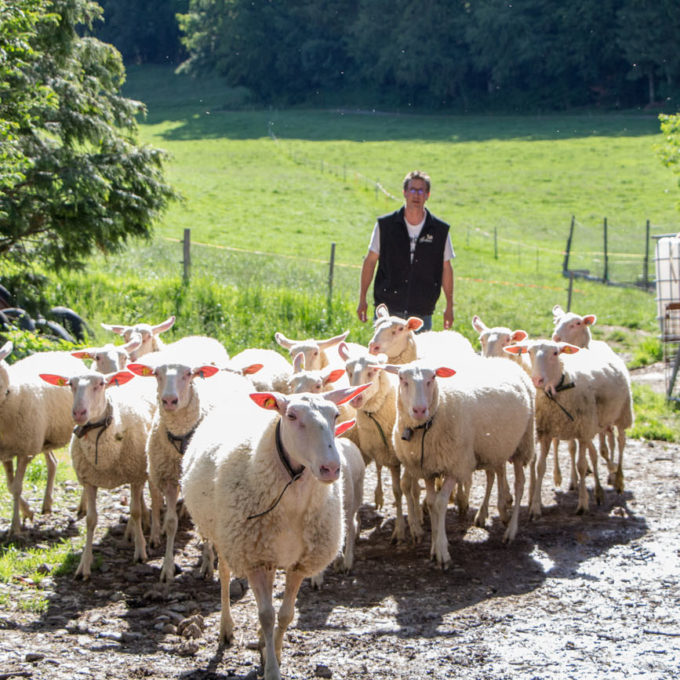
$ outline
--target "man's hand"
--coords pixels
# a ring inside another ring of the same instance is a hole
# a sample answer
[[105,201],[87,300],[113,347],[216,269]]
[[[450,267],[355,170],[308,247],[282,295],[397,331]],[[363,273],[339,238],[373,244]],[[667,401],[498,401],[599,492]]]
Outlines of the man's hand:
[[358,317],[361,322],[366,322],[367,318],[366,314],[367,310],[367,303],[365,300],[360,302],[357,308],[357,313]]
[[444,312],[443,317],[443,329],[449,329],[453,326],[454,316],[453,307],[447,307]]

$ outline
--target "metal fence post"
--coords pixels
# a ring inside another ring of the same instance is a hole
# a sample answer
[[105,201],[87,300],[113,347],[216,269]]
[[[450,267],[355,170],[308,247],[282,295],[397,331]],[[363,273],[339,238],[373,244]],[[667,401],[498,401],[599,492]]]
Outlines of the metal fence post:
[[332,305],[333,277],[334,271],[335,247],[336,246],[335,242],[331,242],[331,246],[328,281],[328,303],[327,305],[329,313],[329,322],[331,317]]
[[609,280],[608,252],[608,228],[607,219],[605,216],[603,225],[604,247],[604,263],[603,282],[608,284]]
[[645,255],[643,263],[643,281],[644,287],[646,290],[649,286],[649,254],[650,232],[650,222],[649,218],[646,222],[645,251]]

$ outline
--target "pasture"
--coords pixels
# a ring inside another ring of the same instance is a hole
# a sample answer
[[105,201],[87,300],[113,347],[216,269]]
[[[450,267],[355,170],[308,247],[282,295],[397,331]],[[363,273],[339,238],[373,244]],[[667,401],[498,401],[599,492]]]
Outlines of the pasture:
[[[148,102],[149,116],[139,129],[142,140],[169,150],[168,177],[185,198],[161,217],[152,241],[132,244],[123,254],[93,256],[85,271],[49,275],[44,304],[67,304],[80,312],[96,332],[92,344],[112,341],[99,322],[159,321],[174,313],[179,318],[170,336],[204,332],[218,337],[232,354],[248,346],[272,347],[276,329],[291,337],[328,337],[349,328],[351,340],[366,343],[372,331],[355,318],[359,270],[375,217],[400,206],[401,179],[408,169],[423,168],[434,179],[429,209],[451,223],[456,259],[456,329],[474,340],[470,319],[476,312],[489,324],[525,328],[532,336],[549,333],[553,304],[566,305],[567,281],[561,275],[563,251],[572,214],[578,218],[575,246],[598,263],[602,218],[609,218],[611,250],[643,258],[645,220],[651,220],[653,233],[678,232],[678,188],[675,178],[655,157],[660,132],[656,117],[640,111],[518,117],[427,116],[406,111],[250,110],[237,91],[173,76],[168,69],[131,69],[125,94]],[[627,677],[626,663],[664,678],[679,658],[672,636],[677,617],[663,599],[678,596],[665,579],[676,566],[660,555],[678,555],[667,525],[674,488],[665,485],[679,456],[676,445],[635,442],[626,469],[635,468],[624,499],[609,491],[606,504],[584,519],[572,517],[572,493],[547,489],[548,518],[529,526],[523,511],[519,542],[509,551],[500,544],[497,517],[488,533],[452,518],[451,542],[459,545],[460,564],[445,577],[427,564],[427,550],[389,547],[391,509],[375,513],[368,484],[355,575],[333,575],[320,595],[305,586],[300,597],[300,624],[291,630],[284,654],[283,677],[397,677],[516,677],[598,677],[596,658],[603,655],[612,677]],[[61,450],[54,519],[38,517],[25,542],[5,546],[0,559],[0,627],[11,631],[9,649],[0,653],[4,667],[28,677],[71,677],[79,666],[88,677],[255,678],[255,653],[245,651],[254,630],[252,594],[245,594],[237,626],[250,622],[234,650],[216,656],[216,583],[205,586],[194,574],[197,537],[185,526],[180,560],[185,570],[167,602],[155,589],[161,553],[153,554],[150,566],[130,569],[120,553],[120,515],[127,513],[125,494],[110,494],[104,504],[95,546],[114,566],[95,571],[91,584],[71,583],[84,528],[73,520],[78,491],[66,452]],[[655,296],[644,291],[577,281],[571,308],[599,316],[593,332],[644,364],[658,354]],[[637,436],[678,439],[677,413],[659,402],[647,390],[636,390]],[[195,648],[168,627],[198,610],[208,627]],[[37,507],[45,479],[43,461],[32,463],[26,497]],[[191,280],[183,282],[181,236],[188,227],[193,235]],[[562,623],[567,639],[550,635],[554,602],[571,605]],[[327,294],[330,243],[337,244],[332,295]],[[524,660],[512,639],[532,648],[539,661]],[[8,496],[3,486],[0,497],[4,531],[7,527]],[[602,637],[596,620],[622,622]],[[415,583],[427,593],[423,599],[402,593]],[[509,586],[511,565],[519,565],[522,574]],[[600,584],[596,606],[588,604]],[[293,656],[296,643],[305,653]]]

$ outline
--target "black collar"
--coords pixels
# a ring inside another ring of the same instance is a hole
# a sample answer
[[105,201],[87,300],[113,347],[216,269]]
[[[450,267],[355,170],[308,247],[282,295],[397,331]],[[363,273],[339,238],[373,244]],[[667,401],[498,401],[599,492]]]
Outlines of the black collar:
[[555,388],[555,391],[558,392],[573,388],[575,387],[575,383],[573,381],[569,383],[565,383],[566,374],[564,372],[561,376],[560,382],[558,384]]
[[201,421],[200,419],[190,431],[183,435],[175,435],[166,429],[167,438],[181,456],[183,456],[190,442],[192,437]]
[[76,426],[73,431],[73,434],[79,439],[85,436],[89,431],[100,428],[95,441],[95,466],[97,465],[98,459],[98,448],[99,440],[104,432],[110,425],[113,419],[112,409],[110,403],[107,408],[107,413],[103,419],[95,423],[87,423],[81,426]]

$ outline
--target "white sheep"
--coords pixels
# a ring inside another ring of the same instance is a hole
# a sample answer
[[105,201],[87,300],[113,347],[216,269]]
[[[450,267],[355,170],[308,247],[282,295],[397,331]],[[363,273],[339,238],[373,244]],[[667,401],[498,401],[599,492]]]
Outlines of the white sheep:
[[[176,508],[179,495],[179,484],[183,456],[197,427],[211,409],[226,395],[230,396],[239,390],[245,396],[251,389],[250,383],[244,377],[221,371],[213,365],[199,365],[182,362],[154,363],[133,362],[127,366],[128,370],[141,377],[152,377],[156,379],[157,407],[146,445],[150,485],[159,491],[167,502],[163,530],[166,535],[166,550],[160,574],[160,582],[171,583],[175,576],[174,543],[178,525],[178,518]],[[150,542],[154,545],[160,543],[160,507],[159,503],[152,513],[151,534]],[[204,576],[212,577],[212,562],[207,545],[201,569]],[[210,381],[211,385],[204,385],[201,379],[209,378],[215,374],[219,376]]]
[[[411,477],[425,480],[432,531],[431,555],[444,569],[451,563],[444,524],[448,500],[456,483],[469,485],[475,468],[488,469],[497,473],[509,462],[513,464],[515,476],[515,501],[511,519],[504,535],[504,541],[512,541],[517,533],[519,512],[524,486],[524,467],[532,462],[534,454],[533,416],[534,390],[526,373],[513,362],[502,359],[465,357],[458,372],[446,366],[431,368],[422,360],[403,365],[388,365],[384,369],[399,376],[397,417],[393,433],[394,444],[397,455]],[[501,488],[499,484],[499,513],[503,519],[509,503],[500,496]],[[488,511],[488,492],[479,513],[485,516]],[[442,476],[442,487],[436,492],[435,480]]]
[[89,359],[93,360],[92,369],[104,374],[109,374],[125,368],[133,352],[141,348],[142,344],[142,336],[138,333],[133,333],[129,342],[122,345],[114,345],[110,343],[100,347],[95,347],[72,351],[71,355],[80,359]]
[[[388,467],[391,475],[396,514],[395,525],[391,539],[400,542],[405,540],[405,524],[402,507],[402,496],[405,494],[410,518],[414,512],[419,512],[418,503],[417,482],[408,477],[401,481],[401,463],[395,451],[392,439],[392,432],[396,419],[397,379],[384,371],[386,355],[372,356],[364,349],[362,353],[352,352],[342,343],[339,350],[346,363],[345,367],[351,386],[357,386],[367,384],[367,388],[349,403],[355,408],[356,425],[355,429],[358,436],[358,445],[365,459],[376,462],[377,484],[374,496],[376,508],[380,509],[384,502],[381,476],[382,466]],[[412,531],[412,538],[417,541],[419,536]]]
[[305,365],[308,370],[319,370],[324,368],[331,364],[337,364],[337,362],[331,360],[325,351],[338,345],[345,340],[350,331],[345,331],[344,333],[325,340],[316,340],[312,339],[302,340],[293,340],[289,339],[280,332],[275,332],[275,339],[278,344],[289,350],[291,361],[298,353],[303,352],[305,359]]
[[[345,437],[340,437],[336,442],[341,463],[341,472],[343,496],[344,538],[342,550],[333,563],[336,571],[351,572],[354,560],[354,547],[356,539],[360,532],[360,521],[358,512],[363,500],[363,492],[365,472],[365,463],[361,452],[356,444]],[[320,588],[323,583],[323,571],[311,578],[312,587]]]
[[381,303],[376,309],[376,319],[374,323],[374,334],[368,346],[371,354],[376,355],[382,353],[386,354],[390,363],[395,364],[409,363],[419,358],[449,357],[454,356],[461,358],[465,356],[474,356],[474,351],[469,340],[459,333],[452,330],[436,331],[429,331],[417,334],[416,331],[422,327],[423,321],[417,317],[411,317],[406,320],[396,316],[390,316],[387,307]]
[[[83,363],[64,352],[47,352],[34,354],[9,365],[3,360],[12,352],[13,344],[7,341],[0,350],[0,455],[7,477],[8,487],[13,498],[13,512],[9,535],[19,535],[21,531],[21,516],[32,518],[33,514],[21,495],[26,466],[38,454],[44,452],[47,465],[47,480],[42,509],[43,514],[51,512],[53,487],[57,464],[52,451],[67,445],[71,437],[72,423],[71,416],[72,396],[59,389],[46,384],[38,378],[41,371],[56,366],[65,371],[75,371],[84,369]],[[13,468],[16,458],[16,472]]]
[[579,497],[576,511],[580,514],[588,511],[588,494],[586,488],[587,460],[585,451],[589,452],[595,483],[595,497],[599,504],[605,496],[600,485],[597,469],[597,453],[592,443],[593,437],[605,428],[615,424],[623,424],[633,417],[627,404],[626,385],[620,374],[588,352],[573,345],[546,340],[535,340],[508,347],[504,351],[513,353],[528,352],[532,367],[532,379],[536,388],[536,432],[541,449],[537,464],[537,480],[530,506],[530,516],[535,519],[541,515],[541,492],[546,460],[552,438],[578,441],[578,459],[577,464]]
[[146,323],[139,323],[131,326],[100,323],[102,327],[124,337],[126,343],[131,342],[138,334],[141,338],[141,346],[129,352],[129,361],[135,361],[139,358],[149,353],[163,351],[168,352],[172,351],[185,356],[198,355],[203,356],[206,363],[213,363],[221,367],[228,361],[229,355],[223,346],[218,340],[205,336],[187,336],[166,345],[158,335],[170,329],[175,324],[175,316],[171,316],[162,323],[154,325]]
[[124,337],[126,343],[131,341],[134,334],[139,334],[142,339],[142,345],[130,354],[130,361],[135,361],[140,357],[150,352],[158,351],[166,345],[159,336],[159,334],[168,330],[175,324],[175,316],[173,315],[161,323],[154,325],[146,323],[140,323],[133,325],[110,324],[100,323],[103,328]]
[[[618,492],[622,493],[624,489],[624,481],[622,463],[626,439],[625,428],[633,424],[632,395],[630,384],[630,375],[625,363],[605,341],[592,340],[590,328],[596,321],[596,316],[592,314],[581,316],[571,312],[566,312],[557,304],[552,309],[555,328],[552,338],[554,342],[564,342],[587,349],[602,361],[609,365],[610,371],[620,374],[618,382],[627,397],[627,401],[621,409],[629,414],[620,421],[621,425],[616,424],[619,455],[616,465],[613,460],[615,447],[613,430],[611,426],[599,433],[599,448],[601,456],[606,460],[609,473],[609,480]],[[605,435],[608,441],[608,448]]]
[[[246,576],[257,602],[263,650],[265,680],[278,680],[283,636],[294,615],[295,598],[302,580],[319,572],[336,556],[341,546],[343,533],[341,484],[331,484],[340,477],[340,462],[334,432],[338,412],[336,404],[352,398],[359,390],[352,388],[321,394],[284,395],[280,393],[253,393],[250,398],[262,409],[255,408],[249,400],[235,400],[227,408],[211,412],[198,428],[184,457],[181,484],[185,502],[200,532],[213,543],[218,554],[222,605],[219,640],[228,644],[233,638],[233,622],[230,611],[229,575]],[[276,568],[286,569],[286,585],[276,629],[272,593]]]
[[[98,519],[96,501],[98,487],[112,489],[127,483],[131,485],[130,504],[130,520],[134,542],[134,562],[147,560],[146,545],[142,529],[142,497],[147,478],[146,442],[152,419],[153,403],[138,398],[139,392],[127,392],[122,386],[135,376],[126,370],[104,376],[97,371],[81,371],[74,374],[41,373],[40,376],[45,382],[60,388],[69,387],[73,397],[72,418],[76,424],[70,444],[71,459],[79,481],[84,488],[87,498],[86,543],[75,575],[87,580],[90,576],[93,557],[92,549],[93,538]],[[152,489],[152,511],[158,500]]]
[[279,353],[271,349],[249,348],[233,356],[229,361],[228,366],[240,371],[245,367],[259,363],[263,367],[253,375],[248,376],[253,384],[254,388],[259,391],[273,391],[286,393],[289,388],[287,380],[293,373],[293,365]]

